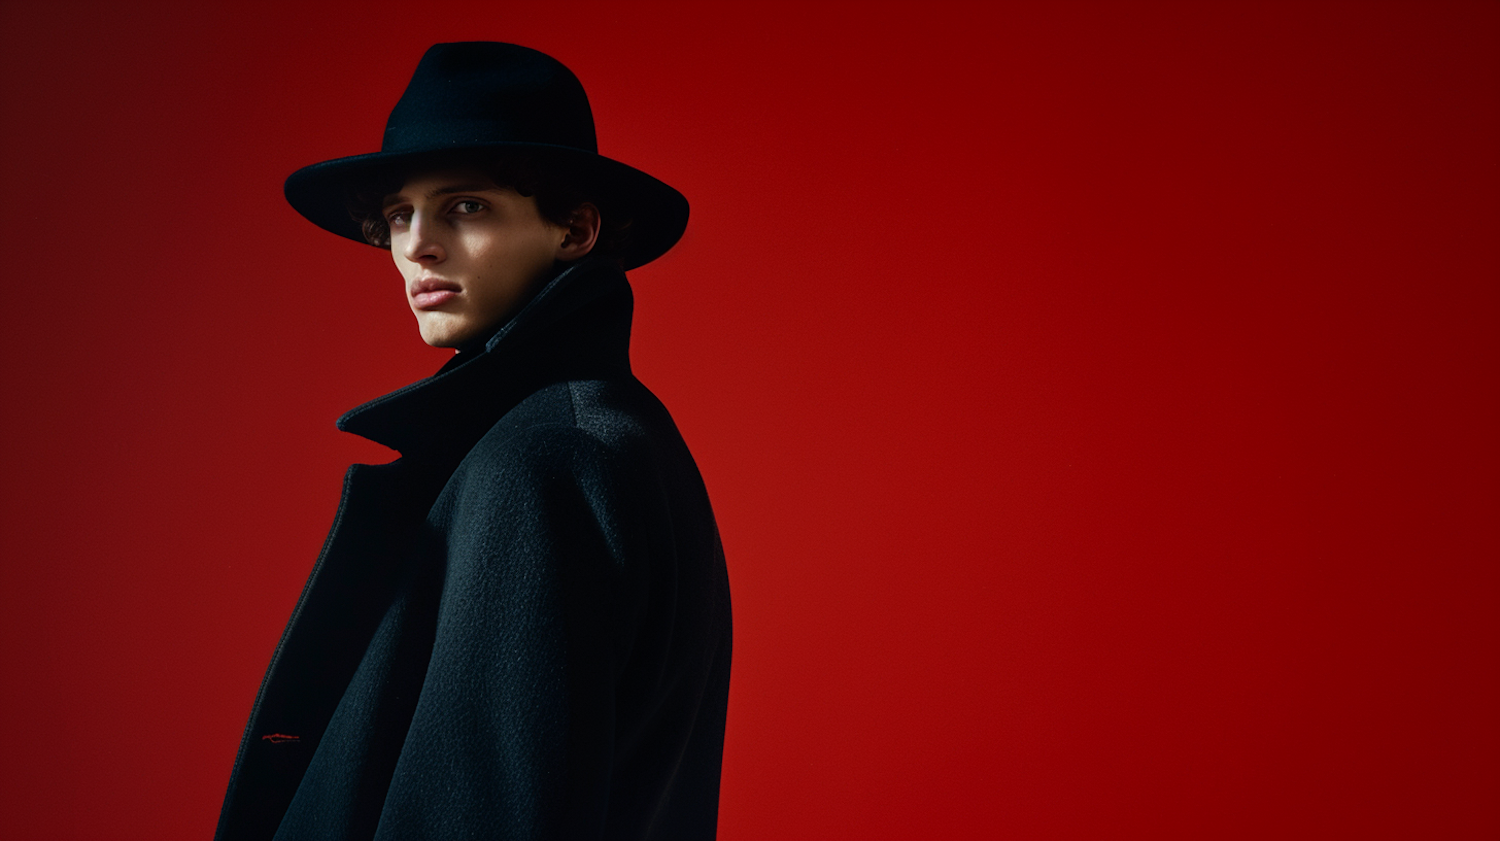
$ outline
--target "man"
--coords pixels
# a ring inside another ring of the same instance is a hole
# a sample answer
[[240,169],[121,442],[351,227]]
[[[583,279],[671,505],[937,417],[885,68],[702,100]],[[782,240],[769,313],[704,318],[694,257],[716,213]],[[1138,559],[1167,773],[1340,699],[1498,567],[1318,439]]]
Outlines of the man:
[[677,191],[643,173],[598,155],[587,97],[572,72],[544,54],[506,43],[439,44],[427,52],[388,122],[381,151],[304,167],[287,179],[286,198],[306,218],[334,233],[389,248],[424,341],[459,351],[437,374],[350,411],[338,425],[401,452],[392,464],[351,466],[335,524],[263,682],[230,781],[218,829],[220,839],[702,838],[714,836],[730,661],[730,620],[726,570],[706,492],[690,455],[663,406],[631,375],[627,356],[632,296],[623,272],[664,254],[683,234],[688,204]]

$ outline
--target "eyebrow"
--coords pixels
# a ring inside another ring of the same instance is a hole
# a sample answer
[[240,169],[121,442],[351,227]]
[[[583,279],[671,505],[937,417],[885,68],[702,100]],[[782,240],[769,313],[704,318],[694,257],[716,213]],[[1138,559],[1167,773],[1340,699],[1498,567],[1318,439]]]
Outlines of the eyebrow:
[[[461,193],[497,191],[499,188],[494,185],[480,182],[441,186],[427,192],[425,198],[431,199],[446,195]],[[382,202],[382,206],[387,206],[406,199],[402,193],[394,193],[385,197]]]

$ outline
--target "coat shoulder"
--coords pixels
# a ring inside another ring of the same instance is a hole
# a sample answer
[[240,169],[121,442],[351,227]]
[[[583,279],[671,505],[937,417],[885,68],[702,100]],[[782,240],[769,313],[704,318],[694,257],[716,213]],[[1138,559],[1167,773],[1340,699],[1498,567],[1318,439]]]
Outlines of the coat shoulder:
[[535,391],[504,414],[472,448],[449,480],[446,497],[459,504],[482,501],[485,508],[533,505],[538,497],[578,492],[595,507],[614,499],[614,507],[638,508],[649,500],[667,506],[668,488],[686,480],[701,483],[692,458],[665,408],[644,386],[634,380],[565,380]]
[[643,385],[633,379],[564,381],[550,385],[529,395],[499,419],[471,450],[465,461],[467,467],[503,468],[522,462],[546,461],[565,455],[575,458],[585,454],[629,461],[666,448],[681,447],[681,436],[666,409]]

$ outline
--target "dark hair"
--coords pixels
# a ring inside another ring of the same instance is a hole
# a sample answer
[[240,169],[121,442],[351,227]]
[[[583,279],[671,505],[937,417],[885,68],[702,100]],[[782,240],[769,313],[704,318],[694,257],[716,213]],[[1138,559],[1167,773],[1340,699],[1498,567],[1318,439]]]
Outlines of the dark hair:
[[497,187],[512,189],[523,196],[535,197],[540,215],[550,223],[563,226],[570,224],[577,209],[585,203],[594,204],[599,210],[601,229],[590,256],[619,260],[628,243],[631,219],[618,210],[618,206],[560,166],[529,156],[479,157],[470,155],[426,158],[404,168],[385,171],[355,186],[345,201],[352,218],[359,223],[366,240],[377,247],[390,249],[390,233],[384,214],[384,199],[399,190],[412,173],[439,168],[473,168],[486,174]]

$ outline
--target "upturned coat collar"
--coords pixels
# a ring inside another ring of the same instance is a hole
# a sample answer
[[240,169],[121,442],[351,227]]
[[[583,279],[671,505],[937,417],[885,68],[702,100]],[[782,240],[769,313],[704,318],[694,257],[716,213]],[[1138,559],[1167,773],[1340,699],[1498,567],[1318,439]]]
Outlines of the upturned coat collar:
[[480,352],[459,353],[433,375],[359,406],[337,420],[338,428],[399,451],[404,458],[457,463],[507,411],[536,390],[559,381],[630,377],[628,353],[633,297],[624,273],[613,263],[587,260],[563,270],[487,341]]

